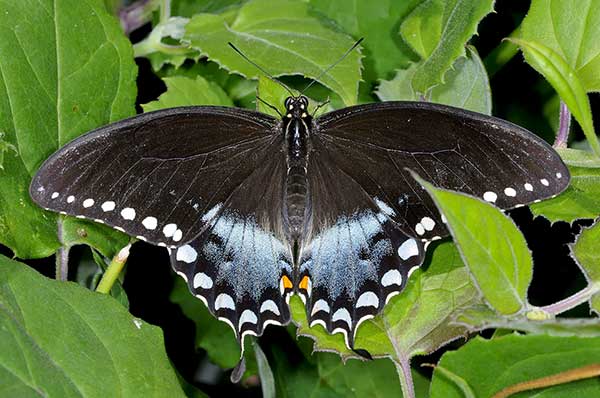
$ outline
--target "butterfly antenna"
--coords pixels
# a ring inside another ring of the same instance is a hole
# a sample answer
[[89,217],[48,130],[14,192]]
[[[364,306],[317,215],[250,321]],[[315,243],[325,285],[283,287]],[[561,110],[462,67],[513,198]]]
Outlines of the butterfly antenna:
[[290,88],[275,78],[263,68],[256,63],[251,60],[236,47],[230,42],[228,42],[228,45],[235,51],[244,59],[248,62],[255,67],[271,80],[280,85],[288,91],[292,97],[296,97]]
[[322,103],[318,104],[315,108],[313,112],[312,117],[314,117],[319,110],[321,108],[329,104],[330,102],[329,97],[327,100]]
[[258,100],[273,110],[281,117],[283,117],[283,115],[281,113],[276,107],[269,103],[264,100],[257,95],[256,98]]
[[354,43],[352,47],[345,52],[339,59],[323,71],[322,71],[320,75],[310,83],[302,90],[301,94],[305,93],[315,82],[319,80],[333,68],[337,65],[349,55],[364,39],[365,38],[360,38],[359,40]]

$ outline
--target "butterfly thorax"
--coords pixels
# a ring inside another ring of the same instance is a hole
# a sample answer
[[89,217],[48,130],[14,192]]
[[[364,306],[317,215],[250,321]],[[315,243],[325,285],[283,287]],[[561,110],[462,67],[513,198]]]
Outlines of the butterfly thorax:
[[303,96],[298,97],[288,97],[285,102],[286,112],[283,121],[283,129],[287,167],[286,182],[285,180],[284,215],[288,234],[291,241],[298,243],[310,214],[309,189],[307,175],[308,162],[310,151],[310,134],[312,119],[308,112],[308,100]]

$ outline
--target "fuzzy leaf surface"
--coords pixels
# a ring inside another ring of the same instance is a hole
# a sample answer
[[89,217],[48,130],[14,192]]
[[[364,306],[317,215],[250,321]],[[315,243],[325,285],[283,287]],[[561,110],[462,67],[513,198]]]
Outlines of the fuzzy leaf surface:
[[[0,242],[13,250],[16,256],[23,258],[37,258],[51,255],[61,244],[57,236],[58,224],[63,217],[40,209],[29,198],[28,189],[31,178],[43,161],[63,145],[89,130],[134,114],[136,68],[130,43],[124,35],[117,21],[108,13],[102,0],[40,0],[16,1],[0,0],[0,131],[5,132],[5,141],[16,149],[18,156],[9,153],[4,158],[4,170],[0,170]],[[118,247],[109,247],[100,239],[90,239],[84,241],[111,256]],[[102,237],[126,242],[126,238],[110,228],[103,227]],[[74,219],[66,222],[63,228],[75,231],[89,224]]]
[[[353,44],[354,40],[349,36],[326,27],[317,17],[312,16],[307,3],[281,0],[272,1],[262,0],[255,0],[244,4],[235,15],[227,14],[223,15],[201,14],[195,15],[187,25],[184,40],[188,40],[192,46],[230,72],[240,74],[251,79],[257,79],[262,73],[233,50],[224,51],[223,46],[230,41],[255,62],[274,76],[295,75],[301,73],[305,76],[314,79],[320,76],[321,72],[338,60]],[[360,50],[354,50],[343,61],[320,78],[319,82],[337,93],[347,106],[357,103],[358,85],[361,75],[361,57]]]
[[125,396],[183,397],[177,377],[167,357],[164,347],[162,330],[130,315],[122,305],[109,296],[92,292],[72,282],[63,282],[47,279],[26,265],[0,256],[0,386],[1,396],[94,397]]

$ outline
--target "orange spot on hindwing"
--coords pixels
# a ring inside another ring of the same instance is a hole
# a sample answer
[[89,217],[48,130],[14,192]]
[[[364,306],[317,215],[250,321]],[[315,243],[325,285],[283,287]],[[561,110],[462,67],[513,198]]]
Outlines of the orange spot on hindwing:
[[294,288],[293,287],[292,281],[290,279],[287,275],[283,275],[282,278],[282,283],[285,290],[290,289]]
[[310,281],[308,276],[306,274],[301,280],[299,284],[299,288],[304,290],[308,290],[309,283]]

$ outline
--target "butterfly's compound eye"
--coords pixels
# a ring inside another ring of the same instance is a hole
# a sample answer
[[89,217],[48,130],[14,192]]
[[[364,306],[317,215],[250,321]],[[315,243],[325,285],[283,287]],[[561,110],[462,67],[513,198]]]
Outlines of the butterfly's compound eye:
[[308,98],[304,96],[301,96],[299,99],[299,101],[301,109],[306,109],[308,106]]
[[287,110],[291,110],[293,108],[292,101],[293,103],[293,98],[291,97],[287,97],[284,102],[284,105]]

